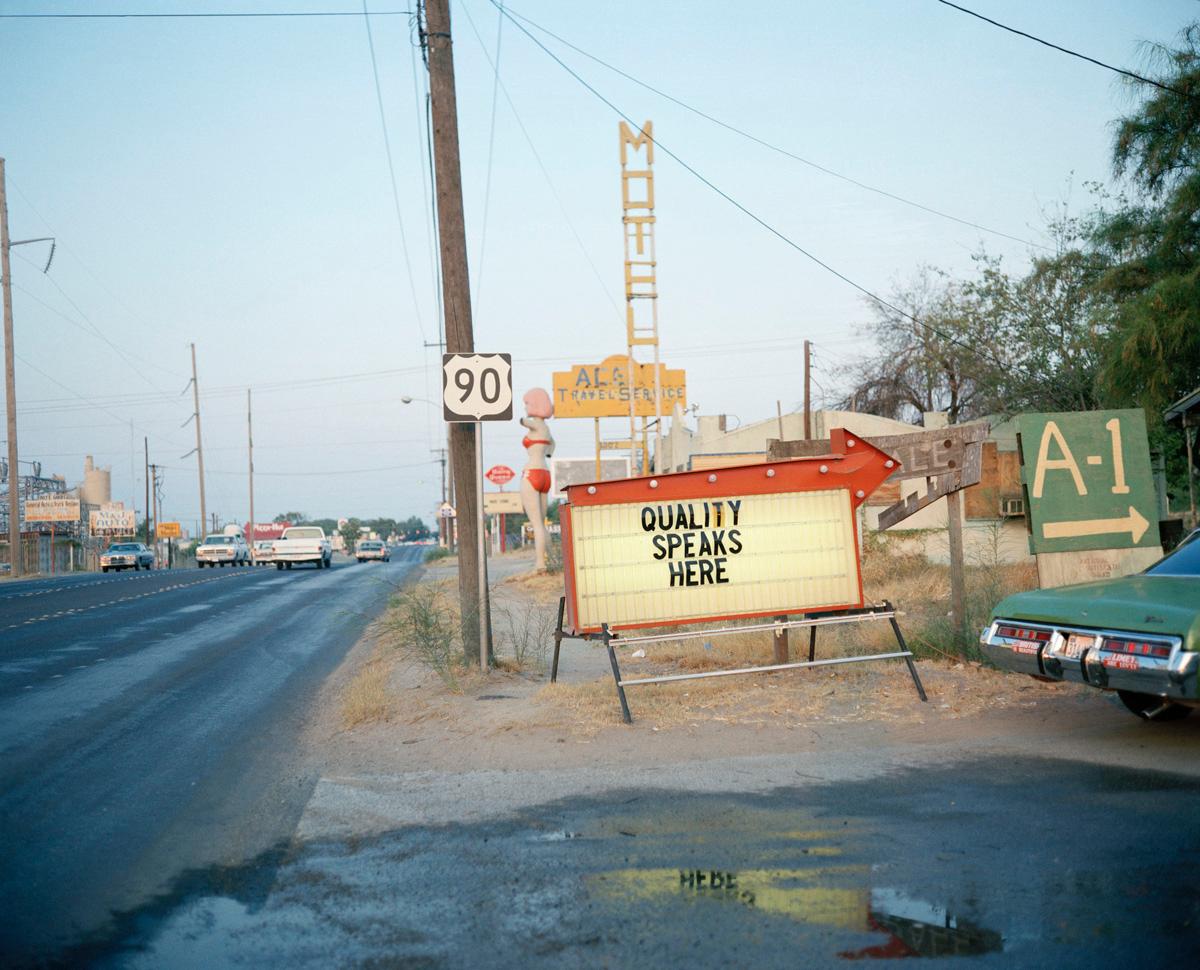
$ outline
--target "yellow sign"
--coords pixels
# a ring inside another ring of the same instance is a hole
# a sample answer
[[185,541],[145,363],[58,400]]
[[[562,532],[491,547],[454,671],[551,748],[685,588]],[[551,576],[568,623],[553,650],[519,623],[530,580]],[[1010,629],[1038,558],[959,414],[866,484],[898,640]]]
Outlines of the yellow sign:
[[181,526],[179,522],[159,522],[156,527],[156,536],[161,539],[182,538],[182,533]]
[[498,514],[522,514],[523,508],[519,492],[514,491],[510,492],[485,492],[483,497],[484,503],[484,513],[489,515]]
[[[630,408],[629,356],[613,355],[598,364],[576,364],[568,372],[553,372],[553,401],[556,418],[591,418],[628,416]],[[676,405],[686,409],[686,371],[670,369],[660,363],[659,372],[660,414],[670,415]],[[633,389],[635,417],[652,417],[656,415],[654,368],[652,364],[635,363]]]
[[591,630],[606,622],[615,628],[753,615],[775,615],[858,605],[861,599],[855,521],[849,490],[833,489],[765,494],[726,495],[692,499],[573,506],[569,512],[577,629]]

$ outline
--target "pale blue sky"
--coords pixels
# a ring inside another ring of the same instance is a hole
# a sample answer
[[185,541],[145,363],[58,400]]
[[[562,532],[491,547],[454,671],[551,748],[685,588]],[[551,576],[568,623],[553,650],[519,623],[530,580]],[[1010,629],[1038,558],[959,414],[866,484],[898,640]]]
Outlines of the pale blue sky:
[[[40,273],[44,250],[21,246],[13,262],[21,455],[77,481],[85,452],[112,466],[116,498],[141,497],[141,436],[150,434],[152,459],[168,466],[164,515],[192,522],[199,509],[191,445],[188,342],[198,344],[210,510],[240,521],[247,515],[244,387],[255,386],[256,506],[260,519],[290,508],[318,515],[430,515],[439,494],[440,417],[420,402],[404,407],[399,396],[435,397],[440,388],[436,356],[421,345],[437,333],[414,63],[407,16],[371,19],[415,291],[409,284],[393,205],[364,23],[356,18],[0,22],[0,152],[7,160],[12,238],[55,234],[61,242],[48,278]],[[674,96],[793,152],[860,180],[1018,237],[1041,240],[1042,211],[1065,198],[1085,204],[1084,180],[1108,180],[1112,121],[1135,103],[1116,75],[997,30],[930,0],[729,3],[618,0],[590,5],[518,0],[511,8]],[[485,248],[480,259],[493,77],[469,18],[494,57],[498,15],[488,0],[453,4],[464,187],[478,350],[512,352],[517,391],[549,383],[553,368],[622,352],[620,190],[616,116],[507,23],[501,41],[501,76],[567,213],[563,214],[502,94],[499,101]],[[752,422],[798,402],[802,339],[815,341],[820,387],[836,391],[836,368],[858,349],[855,331],[869,316],[858,293],[781,244],[660,152],[656,167],[661,341],[666,362],[687,368],[691,402]],[[559,54],[632,117],[654,120],[656,137],[722,189],[840,271],[879,292],[926,262],[964,273],[981,242],[1018,270],[1027,248],[860,190],[737,137],[563,49]],[[1198,9],[1189,0],[972,0],[973,9],[1109,62],[1139,68],[1142,41],[1170,41]],[[345,0],[0,2],[0,12],[357,9]],[[519,426],[488,426],[484,460],[522,465]],[[591,422],[555,421],[560,456],[591,452]],[[404,9],[406,1],[371,0],[372,9]],[[392,372],[335,383],[332,376]]]

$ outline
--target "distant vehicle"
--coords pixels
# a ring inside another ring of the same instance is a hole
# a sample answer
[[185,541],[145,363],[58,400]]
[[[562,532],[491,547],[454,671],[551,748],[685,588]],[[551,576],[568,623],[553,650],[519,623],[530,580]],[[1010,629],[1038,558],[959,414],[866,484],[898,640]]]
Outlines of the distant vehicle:
[[358,541],[355,550],[356,559],[360,563],[370,560],[389,562],[390,558],[388,547],[383,541],[367,539]]
[[265,540],[258,540],[254,543],[253,550],[254,553],[253,558],[255,565],[269,565],[274,561],[272,548],[274,540],[267,539]]
[[248,547],[240,532],[235,535],[208,535],[196,549],[197,568],[231,565],[236,566],[248,565],[250,559]]
[[285,530],[281,538],[272,541],[272,556],[278,570],[291,569],[294,563],[313,563],[318,569],[331,567],[332,549],[330,540],[321,527],[311,526],[296,526]]
[[1176,720],[1200,706],[1200,535],[1197,529],[1172,552],[1140,574],[1077,585],[1024,592],[1007,597],[998,604],[980,638],[984,653],[998,665],[1042,679],[1072,681],[1115,692],[1131,712],[1147,720]]
[[117,543],[110,546],[100,557],[100,561],[102,572],[132,568],[136,571],[143,568],[149,570],[153,568],[154,560],[154,553],[142,543]]
[[242,527],[236,524],[230,524],[223,527],[222,534],[226,536],[238,536],[244,539],[245,537]]

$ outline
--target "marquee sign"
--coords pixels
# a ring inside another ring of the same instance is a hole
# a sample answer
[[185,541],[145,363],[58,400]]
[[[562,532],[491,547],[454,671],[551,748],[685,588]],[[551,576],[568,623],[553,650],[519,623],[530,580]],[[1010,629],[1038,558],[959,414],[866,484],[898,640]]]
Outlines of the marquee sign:
[[[553,372],[553,401],[556,418],[572,418],[628,417],[630,410],[629,356],[613,355],[598,364],[576,364],[567,372]],[[653,364],[639,364],[635,362],[633,387],[634,415],[641,417],[654,417],[656,413],[654,369]],[[659,364],[659,386],[662,414],[670,414],[676,404],[686,409],[686,371],[667,368]]]
[[836,428],[831,435],[830,454],[808,458],[567,487],[568,503],[562,511],[567,618],[575,632],[598,632],[603,627],[621,629],[854,608],[863,604],[855,512],[864,499],[896,469],[898,462],[869,443]]

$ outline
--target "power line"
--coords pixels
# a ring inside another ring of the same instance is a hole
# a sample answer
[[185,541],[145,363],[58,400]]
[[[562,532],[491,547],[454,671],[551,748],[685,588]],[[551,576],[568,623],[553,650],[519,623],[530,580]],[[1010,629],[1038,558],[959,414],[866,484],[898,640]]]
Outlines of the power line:
[[[824,261],[759,216],[704,176],[655,137],[654,146],[664,152],[695,178],[765,230],[827,272],[867,297],[880,306],[885,307],[907,320],[948,342],[988,359],[1001,368],[1012,367],[990,351],[949,334],[882,298],[866,287]],[[644,135],[641,126],[577,73],[512,17],[507,10],[502,10],[504,15],[537,46],[595,97]],[[490,0],[495,5],[498,0]]]
[[395,212],[401,239],[405,265],[413,301],[416,322],[423,344],[426,339],[424,331],[418,297],[412,270],[407,239],[404,227],[386,117],[382,95],[375,51],[367,6],[367,0],[363,0],[363,18],[366,29],[375,89],[393,199]]
[[[624,327],[625,321],[624,314],[613,297],[585,246],[568,213],[565,205],[531,137],[518,112],[506,86],[500,78],[497,71],[496,77],[499,87],[524,139],[540,170],[567,226],[605,296]],[[488,63],[492,67],[492,61],[470,14],[469,7],[464,4],[462,8]],[[506,8],[500,7],[501,13],[507,18],[510,14]]]
[[1148,84],[1166,92],[1190,99],[1197,99],[1196,95],[1121,67],[1112,65],[1092,57],[1048,41],[1026,32],[1002,23],[977,12],[947,0],[935,0],[939,3],[1010,33],[1027,39],[1044,46],[1145,84]]
[[[503,17],[503,2],[497,20],[496,48],[490,118],[488,150],[483,211],[479,253],[479,264],[476,276],[476,290],[474,302],[477,312],[479,308],[482,283],[488,221],[493,164],[497,108],[500,77],[500,66]],[[472,19],[467,11],[468,19]]]
[[[150,12],[118,13],[10,13],[0,14],[0,19],[52,19],[75,20],[130,19],[207,19],[334,18],[361,17],[359,13],[351,11],[288,11],[266,12],[229,11],[225,12],[179,12],[157,13]],[[371,11],[371,16],[390,16],[411,15],[413,10]]]
[[[712,123],[759,145],[822,173],[862,189],[947,220],[1018,243],[1046,251],[1051,251],[1050,247],[987,226],[949,213],[864,182],[792,152],[712,115],[640,79],[596,56],[531,20],[506,8],[501,7],[504,16],[516,17],[570,49],[631,82]],[[495,5],[498,0],[488,0]]]

